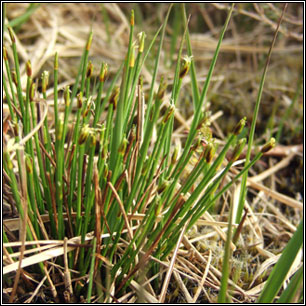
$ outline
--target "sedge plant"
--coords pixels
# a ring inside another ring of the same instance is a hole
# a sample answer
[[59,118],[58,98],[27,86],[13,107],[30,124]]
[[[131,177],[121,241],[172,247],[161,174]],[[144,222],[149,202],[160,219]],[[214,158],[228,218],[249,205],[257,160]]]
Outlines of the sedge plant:
[[[204,213],[214,205],[222,195],[258,161],[264,153],[276,144],[272,138],[253,159],[248,161],[243,169],[226,186],[221,183],[241,154],[247,140],[239,138],[246,122],[245,118],[241,119],[222,148],[217,146],[209,130],[205,101],[222,41],[231,17],[234,5],[230,8],[215,51],[204,86],[201,91],[196,75],[184,6],[175,12],[184,18],[184,29],[171,88],[168,89],[166,76],[158,79],[158,70],[167,22],[172,6],[170,5],[163,24],[146,47],[144,31],[140,33],[135,41],[135,23],[133,10],[130,19],[129,43],[125,58],[116,75],[106,84],[108,76],[108,65],[102,61],[97,81],[93,76],[93,70],[97,68],[88,60],[94,33],[90,30],[73,88],[66,87],[61,98],[58,91],[59,53],[54,56],[53,82],[54,134],[50,130],[47,114],[48,108],[46,90],[49,85],[49,72],[43,72],[41,80],[33,80],[31,74],[31,62],[27,63],[27,82],[26,91],[22,87],[14,30],[8,26],[10,36],[13,55],[13,63],[10,62],[5,49],[3,54],[6,71],[3,86],[10,113],[12,133],[4,148],[4,174],[17,210],[26,227],[23,244],[38,245],[44,240],[66,243],[65,252],[58,248],[58,252],[65,255],[65,262],[55,251],[47,256],[43,249],[33,250],[43,258],[37,271],[31,262],[31,255],[22,254],[17,261],[13,255],[4,270],[5,274],[12,272],[18,261],[20,271],[27,267],[28,273],[40,271],[47,286],[53,288],[52,293],[55,299],[65,292],[66,301],[86,294],[86,301],[91,303],[93,295],[99,295],[98,301],[115,301],[132,289],[135,280],[145,282],[153,275],[158,275],[161,268],[160,263],[151,261],[152,256],[163,263],[176,247],[182,231],[190,229]],[[193,98],[194,116],[181,153],[173,147],[173,133],[177,99],[181,96],[182,80],[190,73]],[[149,92],[146,97],[141,74],[148,57],[155,44],[158,44]],[[68,275],[63,283],[71,289],[65,291],[63,286],[55,287],[48,271],[50,264],[46,258],[53,258],[53,265],[64,265]],[[162,287],[161,278],[155,276],[154,287],[157,291]],[[14,255],[14,250],[9,245],[5,247],[7,254]],[[26,183],[27,193],[21,193],[20,183]],[[224,301],[226,293],[222,287],[219,301]],[[181,56],[186,41],[188,56]],[[265,296],[271,297],[273,293],[264,293],[260,300],[266,301]],[[25,181],[20,182],[18,173],[24,173]],[[10,244],[7,234],[4,230],[4,242]],[[168,103],[164,103],[169,90],[171,98]],[[225,157],[233,147],[231,158]],[[157,92],[153,85],[159,81]],[[71,286],[71,279],[79,279]],[[41,82],[41,92],[36,85]],[[228,276],[224,274],[224,283]]]

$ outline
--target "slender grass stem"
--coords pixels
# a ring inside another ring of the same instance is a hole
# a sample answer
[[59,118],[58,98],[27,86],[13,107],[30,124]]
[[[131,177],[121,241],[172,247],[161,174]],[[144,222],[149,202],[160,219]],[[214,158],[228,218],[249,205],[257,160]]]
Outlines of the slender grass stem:
[[216,48],[214,54],[209,70],[207,76],[199,101],[199,103],[194,115],[188,136],[185,145],[183,153],[181,158],[177,164],[174,172],[176,173],[181,167],[184,160],[188,154],[190,148],[193,140],[196,134],[196,128],[200,120],[201,112],[202,107],[205,107],[205,100],[208,89],[212,76],[213,72],[219,53],[222,41],[226,30],[229,23],[234,6],[234,4],[232,4],[226,20],[222,30],[220,34],[219,40]]
[[[254,137],[256,125],[259,109],[265,81],[272,52],[277,36],[279,29],[281,23],[287,6],[287,4],[285,4],[282,14],[278,22],[270,48],[268,52],[266,61],[259,86],[258,94],[253,114],[253,117],[249,135],[248,146],[246,156],[245,167],[249,163],[250,159],[251,153],[253,146]],[[247,192],[246,182],[247,182],[248,173],[245,173],[241,183],[241,190],[237,212],[235,218],[235,223],[239,223],[241,220],[245,200]]]
[[85,151],[84,145],[81,145],[79,151],[78,162],[79,160],[78,169],[78,175],[77,179],[78,179],[77,193],[76,216],[76,235],[78,236],[81,234],[82,224],[81,208],[82,202],[82,186],[81,181],[82,183],[82,178],[83,172],[82,174],[83,164],[83,159]]
[[14,35],[13,31],[11,27],[8,27],[9,33],[11,38],[13,53],[15,66],[17,81],[17,86],[16,84],[18,98],[20,109],[22,115],[23,117],[25,113],[24,104],[22,92],[21,83],[20,71],[19,60],[17,51],[15,33]]
[[16,108],[17,103],[14,90],[12,77],[11,72],[9,65],[7,53],[7,51],[5,47],[3,47],[3,52],[4,56],[3,56],[7,74],[9,84],[12,96],[12,101],[11,100],[6,83],[6,79],[7,78],[3,77],[3,82],[4,88],[6,95],[7,101],[9,108],[11,117],[13,121],[13,122],[17,121],[11,102],[14,102],[13,103],[13,104]]
[[165,20],[163,24],[162,29],[160,41],[157,53],[154,69],[152,76],[152,80],[148,99],[146,116],[144,121],[145,123],[144,128],[145,132],[148,127],[147,124],[149,122],[148,119],[151,113],[151,109],[154,96],[154,84],[156,80],[160,57],[163,42],[166,29],[166,27],[171,10],[173,6],[173,4],[172,3],[169,7],[169,8],[165,17]]
[[132,9],[131,15],[130,26],[130,30],[129,43],[127,55],[123,72],[122,82],[120,90],[120,94],[117,109],[115,123],[114,132],[114,136],[112,139],[110,163],[110,168],[112,171],[115,170],[115,166],[117,159],[118,149],[123,137],[123,133],[124,113],[126,107],[127,85],[129,82],[130,69],[129,65],[132,51],[132,45],[134,29],[134,12]]
[[54,58],[54,72],[53,70],[54,76],[54,82],[53,86],[54,90],[54,123],[56,128],[58,125],[58,54],[56,51]]
[[301,73],[298,80],[295,94],[290,105],[286,111],[279,124],[278,130],[276,135],[275,138],[277,142],[280,142],[281,137],[283,130],[284,125],[287,121],[300,95],[300,93],[302,86],[303,74]]
[[228,228],[226,241],[224,249],[224,254],[222,268],[222,272],[221,285],[218,297],[218,303],[224,303],[228,302],[229,296],[228,298],[227,292],[230,266],[230,262],[231,250],[230,246],[232,239],[232,221],[233,205],[231,204],[229,217],[228,222]]
[[[193,101],[194,109],[195,111],[198,107],[200,97],[199,93],[198,84],[196,76],[196,73],[195,64],[193,60],[191,61],[190,72],[192,89]],[[182,15],[184,19],[184,26],[187,28],[186,35],[187,49],[188,55],[191,59],[193,56],[191,44],[189,32],[187,26],[187,19],[186,14],[185,5],[184,2],[181,6],[182,10]]]
[[92,291],[94,279],[94,271],[95,261],[96,255],[95,257],[96,245],[96,240],[97,242],[96,236],[93,240],[92,255],[91,253],[92,258],[91,259],[91,263],[89,273],[89,282],[87,294],[87,303],[91,303]]

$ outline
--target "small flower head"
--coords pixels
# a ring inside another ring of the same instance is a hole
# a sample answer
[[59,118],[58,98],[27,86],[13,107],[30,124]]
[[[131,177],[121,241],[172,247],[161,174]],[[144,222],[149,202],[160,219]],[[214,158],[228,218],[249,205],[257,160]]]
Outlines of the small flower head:
[[28,60],[26,64],[26,73],[28,77],[31,77],[32,75],[32,68],[30,60]]
[[30,100],[31,102],[34,101],[36,86],[37,85],[33,82],[30,87]]
[[146,35],[145,32],[141,32],[138,34],[139,46],[139,52],[142,53],[144,49],[144,43]]
[[54,70],[58,70],[58,54],[56,51],[54,59]]
[[90,142],[89,145],[91,146],[95,146],[96,144],[96,142],[97,134],[100,129],[96,128],[90,128],[88,124],[85,124],[82,128],[80,133],[78,141],[79,145],[81,145],[85,143],[89,137]]
[[204,158],[208,164],[209,163],[212,161],[212,160],[215,154],[215,146],[211,143],[209,143],[206,147],[205,151],[204,152]]
[[160,195],[162,192],[163,192],[170,186],[171,182],[172,181],[167,180],[163,180],[161,184],[158,186],[157,191]]
[[179,155],[179,150],[180,150],[179,146],[176,146],[173,152],[171,159],[171,164],[174,165],[176,163],[178,155]]
[[91,31],[88,38],[86,46],[86,50],[89,51],[91,46],[93,36],[93,32]]
[[8,29],[10,37],[12,43],[13,45],[16,41],[14,33],[11,27],[9,26],[8,25]]
[[18,83],[16,71],[12,70],[14,71],[11,72],[13,81],[16,87],[18,86]]
[[[8,140],[6,146],[5,151],[4,149],[3,153],[6,152],[9,154],[11,152],[15,152],[13,151],[19,150],[23,148],[21,144],[20,146],[20,143],[15,141],[15,138],[12,138]],[[18,124],[17,125],[18,127]],[[20,127],[19,128],[20,130]]]
[[88,79],[92,77],[93,73],[94,66],[93,65],[91,61],[89,61],[88,64],[86,72],[86,76]]
[[179,75],[180,79],[183,79],[187,74],[190,68],[192,57],[193,56],[188,57],[190,56],[185,56],[184,58],[183,56],[183,61],[181,67],[181,69]]
[[243,117],[235,127],[233,131],[234,136],[235,135],[239,135],[242,131],[246,123],[246,117],[244,117],[244,119]]
[[233,152],[232,154],[231,161],[234,162],[238,159],[246,143],[246,138],[241,138],[243,139],[240,139],[235,147]]
[[134,20],[134,10],[131,10],[131,15],[130,22],[131,26],[134,26],[135,21]]
[[87,116],[91,108],[95,109],[95,104],[92,96],[89,96],[89,97],[86,102],[86,108],[83,113],[82,115],[84,119]]
[[194,152],[195,152],[200,148],[202,141],[200,138],[197,138],[195,143],[192,145],[190,150]]
[[123,156],[125,153],[127,147],[128,141],[126,138],[124,138],[121,143],[118,150],[118,153]]
[[170,105],[170,106],[167,111],[166,114],[165,113],[163,120],[161,121],[165,124],[174,113],[175,109],[175,106],[174,105]]
[[77,105],[78,109],[81,109],[83,104],[83,95],[81,91],[77,96]]
[[100,76],[99,74],[99,79],[101,83],[104,82],[105,82],[108,70],[108,66],[107,63],[103,63],[101,67]]
[[109,99],[109,104],[112,104],[113,105],[113,109],[115,110],[117,105],[117,103],[119,96],[119,92],[120,90],[118,86],[116,86],[113,90],[111,95]]
[[5,46],[3,46],[3,57],[6,62],[8,59],[7,50]]
[[272,137],[269,142],[264,145],[261,150],[261,153],[266,153],[271,150],[271,149],[275,147],[276,142],[275,138]]
[[203,122],[202,123],[198,128],[201,139],[202,137],[202,142],[207,144],[213,140],[213,135],[210,126],[210,121],[208,119]]
[[26,171],[30,174],[34,173],[33,172],[32,160],[30,156],[27,154],[26,153],[25,157]]
[[41,79],[42,77],[42,92],[45,93],[49,82],[49,72],[47,71],[43,71],[42,75]]
[[84,125],[80,133],[78,141],[79,145],[80,145],[84,144],[88,137],[90,132],[90,129],[88,124],[87,124],[85,125]]

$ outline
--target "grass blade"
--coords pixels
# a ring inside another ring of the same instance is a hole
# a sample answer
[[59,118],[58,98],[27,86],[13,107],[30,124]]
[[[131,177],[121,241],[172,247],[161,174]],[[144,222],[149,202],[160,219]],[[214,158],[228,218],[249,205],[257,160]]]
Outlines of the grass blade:
[[292,303],[297,302],[296,299],[298,290],[302,288],[303,280],[303,264],[301,267],[295,274],[290,281],[290,282],[287,287],[282,293],[280,297],[277,301],[277,303]]
[[[278,22],[278,24],[268,53],[267,58],[260,82],[259,89],[255,106],[253,116],[248,142],[248,150],[247,148],[245,167],[250,161],[251,152],[253,148],[253,143],[258,113],[264,86],[266,76],[273,48],[277,37],[278,31],[284,15],[285,11],[287,7],[287,2],[283,9],[282,14]],[[241,220],[247,189],[246,185],[247,181],[248,173],[246,172],[242,179],[241,186],[241,191],[237,210],[235,218],[235,223],[239,223]]]
[[89,276],[89,281],[87,295],[87,303],[89,303],[91,302],[92,292],[94,277],[94,270],[96,255],[95,257],[96,247],[96,243],[97,239],[98,238],[94,237],[93,242],[92,252],[91,256],[92,255],[90,267]]
[[224,250],[224,254],[222,268],[221,288],[218,297],[218,303],[224,303],[228,302],[227,290],[228,284],[229,274],[230,264],[230,260],[231,250],[230,246],[232,239],[232,219],[233,205],[231,205],[230,210],[227,237]]
[[204,86],[201,95],[198,106],[195,112],[194,116],[190,129],[186,142],[184,149],[183,154],[174,171],[176,173],[181,167],[188,153],[196,134],[196,128],[199,122],[202,111],[202,107],[205,106],[205,99],[208,89],[212,76],[213,72],[219,53],[222,41],[226,30],[229,23],[234,6],[234,4],[232,4],[231,8],[227,16],[227,18],[220,34],[220,36],[214,55],[210,66]]
[[296,231],[292,237],[283,251],[281,256],[276,264],[273,269],[257,302],[260,303],[265,303],[265,304],[273,302],[275,297],[279,291],[282,285],[285,280],[288,273],[299,251],[302,246],[303,240],[303,219],[298,226]]

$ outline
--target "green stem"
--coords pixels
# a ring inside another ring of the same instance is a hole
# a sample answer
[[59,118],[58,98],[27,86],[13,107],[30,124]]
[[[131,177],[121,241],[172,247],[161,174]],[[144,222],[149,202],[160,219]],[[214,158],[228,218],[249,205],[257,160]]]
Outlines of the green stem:
[[[259,89],[255,106],[253,114],[253,117],[249,135],[248,146],[246,157],[245,166],[247,166],[250,161],[251,151],[252,151],[255,131],[259,108],[263,91],[265,81],[272,52],[276,39],[279,27],[282,20],[284,13],[284,9],[280,18],[276,29],[274,35],[267,57],[267,58],[260,82]],[[247,184],[248,173],[246,172],[242,179],[241,185],[241,189],[238,206],[237,213],[235,217],[235,223],[239,223],[241,219],[245,201],[247,191],[246,182]]]

